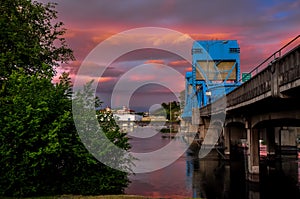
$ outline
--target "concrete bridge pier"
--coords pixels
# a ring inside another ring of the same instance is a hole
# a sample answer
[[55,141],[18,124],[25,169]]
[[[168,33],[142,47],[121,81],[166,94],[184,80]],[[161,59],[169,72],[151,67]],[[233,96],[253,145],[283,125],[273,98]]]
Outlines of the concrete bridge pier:
[[224,127],[223,130],[222,134],[223,133],[224,140],[225,152],[224,150],[225,159],[228,160],[230,159],[230,150],[231,146],[230,141],[230,128],[228,127]]
[[182,120],[180,124],[180,131],[185,133],[185,137],[186,137],[188,143],[191,144],[193,142],[195,133],[198,131],[199,126],[197,124],[193,124],[192,121],[188,121]]
[[244,146],[246,143],[247,136],[245,126],[243,122],[239,121],[230,121],[225,124],[223,129],[223,133],[225,145],[225,155],[228,160],[237,154],[238,147],[244,147]]
[[247,180],[254,182],[259,182],[259,133],[258,129],[252,128],[248,121],[247,123],[246,121],[246,125],[245,125],[247,133],[247,147],[248,145],[247,154],[247,162],[246,167],[247,165],[247,171],[246,176]]
[[269,127],[266,130],[266,136],[267,152],[267,158],[270,160],[274,160],[275,158],[275,154],[276,156],[275,152],[276,148],[275,141],[275,128]]
[[200,117],[199,124],[199,129],[198,129],[200,134],[199,137],[199,138],[203,138],[204,139],[207,133],[209,128],[210,128],[210,122],[211,122],[209,118],[203,118],[205,117],[201,118]]

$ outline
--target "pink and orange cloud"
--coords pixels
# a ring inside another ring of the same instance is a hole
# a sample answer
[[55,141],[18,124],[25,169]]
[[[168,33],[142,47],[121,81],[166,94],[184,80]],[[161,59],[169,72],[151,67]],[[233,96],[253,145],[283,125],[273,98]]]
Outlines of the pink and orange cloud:
[[[76,1],[70,0],[52,0],[58,3],[57,8],[59,20],[64,22],[67,32],[65,36],[69,45],[73,50],[77,61],[63,66],[58,72],[65,70],[70,72],[72,78],[75,78],[78,68],[87,55],[100,43],[115,34],[124,31],[135,28],[144,27],[160,27],[172,29],[180,32],[196,40],[229,39],[234,39],[238,40],[241,50],[241,68],[242,72],[247,72],[257,65],[300,33],[299,21],[300,15],[300,4],[298,0],[276,1],[267,0],[263,1],[256,0],[252,1],[226,1],[222,0],[210,1],[160,1],[156,0],[150,1],[145,1],[135,0],[129,1],[115,0],[117,1],[105,0]],[[183,74],[192,68],[187,61],[170,53],[148,49],[144,49],[143,51],[133,52],[126,55],[121,55],[114,63],[111,68],[106,71],[100,81],[109,87],[114,85],[118,78],[131,68],[137,65],[148,63],[165,64],[176,69]],[[169,42],[173,39],[161,38],[156,42]],[[134,36],[127,42],[135,42]],[[46,0],[38,0],[41,2],[49,2]],[[104,90],[108,91],[112,88],[105,88]],[[146,40],[143,42],[150,42]],[[142,77],[135,77],[138,79]]]

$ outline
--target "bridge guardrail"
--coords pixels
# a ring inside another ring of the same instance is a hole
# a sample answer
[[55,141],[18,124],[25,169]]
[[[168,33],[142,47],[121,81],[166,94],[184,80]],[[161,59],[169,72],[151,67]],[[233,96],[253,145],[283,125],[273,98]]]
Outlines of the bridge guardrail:
[[294,81],[300,78],[300,49],[299,51],[300,46],[299,44],[298,48],[297,48],[290,53],[283,56],[280,59],[278,65],[281,67],[277,67],[278,73],[278,85],[281,86],[282,86],[289,83]]
[[[258,65],[255,67],[249,72],[248,73],[253,77],[258,74],[258,73],[264,69],[271,63],[277,60],[277,59],[281,57],[291,50],[299,45],[300,45],[300,34],[286,44],[281,48],[275,52]],[[239,81],[241,82],[242,81],[242,77]]]
[[[289,52],[296,48],[300,46],[300,34],[282,47],[267,58],[261,63],[249,72],[252,76],[251,81],[255,81],[257,84],[249,84],[246,82],[229,94],[228,102],[228,106],[232,106],[243,102],[251,99],[267,92],[271,90],[271,83],[272,69],[268,66],[283,57]],[[300,70],[292,64],[292,68],[287,71],[295,71],[291,69],[298,70],[292,75],[298,74]],[[279,71],[286,70],[279,67]],[[282,78],[283,80],[288,79],[286,78]]]
[[[251,77],[251,81],[246,82],[227,95],[227,106],[233,106],[252,99],[256,97],[266,93],[266,92],[271,91],[271,79],[272,73],[269,67],[256,75],[252,78]],[[256,83],[254,85],[253,81],[254,82]]]

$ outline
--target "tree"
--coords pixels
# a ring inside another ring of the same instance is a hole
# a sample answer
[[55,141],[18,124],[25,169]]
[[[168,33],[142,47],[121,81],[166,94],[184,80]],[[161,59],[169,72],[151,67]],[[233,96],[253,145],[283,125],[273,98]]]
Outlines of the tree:
[[167,103],[162,103],[162,106],[165,110],[167,114],[167,119],[171,120],[169,121],[177,120],[177,119],[180,114],[180,103],[176,101],[171,102]]
[[[5,116],[0,119],[1,132],[0,137],[0,195],[13,196],[53,195],[62,194],[113,194],[121,193],[128,184],[127,173],[116,170],[104,165],[93,157],[87,150],[82,143],[76,131],[72,115],[72,111],[70,87],[70,81],[67,75],[63,74],[59,84],[53,85],[50,78],[40,78],[39,74],[27,76],[24,71],[18,72],[14,71],[6,83],[6,91],[7,95],[1,99],[1,104],[0,111]],[[102,113],[98,111],[97,116],[102,123],[103,129],[108,138],[121,148],[128,150],[130,146],[126,137],[119,129],[112,117],[104,117]],[[101,152],[109,153],[109,148],[102,147]]]
[[8,77],[14,69],[23,68],[26,74],[38,73],[52,77],[55,73],[55,66],[57,66],[61,63],[74,59],[72,52],[72,50],[67,47],[65,39],[62,37],[65,32],[62,22],[54,22],[57,18],[57,13],[54,8],[56,4],[52,3],[44,4],[27,0],[2,0],[0,8],[0,67],[0,80]]
[[67,85],[61,84],[53,85],[50,78],[41,78],[38,74],[29,76],[22,70],[18,72],[14,70],[6,82],[5,90],[1,90],[1,94],[5,92],[5,96],[1,98],[1,111],[4,117],[1,118],[0,123],[1,130],[0,139],[1,144],[0,149],[0,162],[1,168],[0,173],[1,177],[0,184],[0,191],[1,195],[7,195],[22,196],[40,194],[48,194],[52,192],[59,192],[59,186],[55,185],[59,180],[61,174],[60,169],[63,168],[62,163],[63,156],[71,153],[64,153],[71,148],[65,146],[66,144],[73,145],[75,137],[70,109],[69,94],[65,88]]
[[185,92],[187,91],[183,90],[180,92],[179,101],[180,99],[180,106],[181,110],[183,110],[185,106]]
[[[82,141],[92,154],[105,161],[105,163],[119,169],[113,169],[98,162],[97,164],[102,165],[101,170],[90,170],[92,176],[98,175],[96,179],[99,186],[97,188],[99,193],[105,194],[106,193],[122,193],[129,182],[126,172],[122,172],[121,170],[131,171],[132,161],[132,157],[128,153],[130,146],[126,134],[121,131],[114,118],[112,112],[101,111],[100,108],[102,103],[98,98],[94,99],[93,95],[94,91],[91,88],[92,81],[84,86],[83,90],[74,93],[73,104],[73,113],[77,112],[73,117],[77,123],[76,127]],[[90,119],[95,118],[95,112],[97,120],[101,127],[102,132],[99,132],[99,129],[90,123]],[[80,181],[78,185],[82,186]],[[104,132],[105,139],[103,136]],[[124,150],[117,150],[122,149]]]
[[[66,62],[73,59],[72,50],[68,48],[63,37],[64,31],[61,22],[52,23],[56,18],[55,4],[43,4],[26,0],[16,0],[12,1],[2,0],[0,8],[0,113],[0,195],[22,197],[26,196],[68,194],[98,194],[121,193],[128,183],[127,173],[112,169],[99,162],[90,154],[82,143],[76,131],[72,115],[72,96],[70,79],[66,73],[62,74],[59,83],[53,85],[52,78],[56,72],[55,68],[61,62]],[[127,138],[118,132],[117,128],[112,124],[105,129],[111,140],[118,140],[115,144],[128,151],[129,146]]]

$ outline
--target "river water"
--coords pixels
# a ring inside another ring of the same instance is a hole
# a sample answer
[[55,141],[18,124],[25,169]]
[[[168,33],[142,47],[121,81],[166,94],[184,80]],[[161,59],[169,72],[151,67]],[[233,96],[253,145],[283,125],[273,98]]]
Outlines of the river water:
[[[187,153],[183,153],[175,162],[164,168],[148,173],[140,173],[130,176],[131,183],[125,191],[126,194],[141,195],[156,198],[192,198],[223,199],[227,198],[234,199],[246,199],[293,198],[300,199],[300,161],[295,155],[289,156],[282,156],[281,161],[277,161],[271,165],[261,162],[260,169],[260,183],[252,183],[245,180],[245,166],[243,158],[227,161],[219,160],[215,154],[210,154],[202,159]],[[156,150],[166,145],[171,141],[181,143],[182,139],[171,138],[166,134],[159,133],[149,138],[140,139],[132,137],[130,141],[134,152],[142,153]],[[146,161],[153,162],[163,161],[160,157],[154,158]]]

